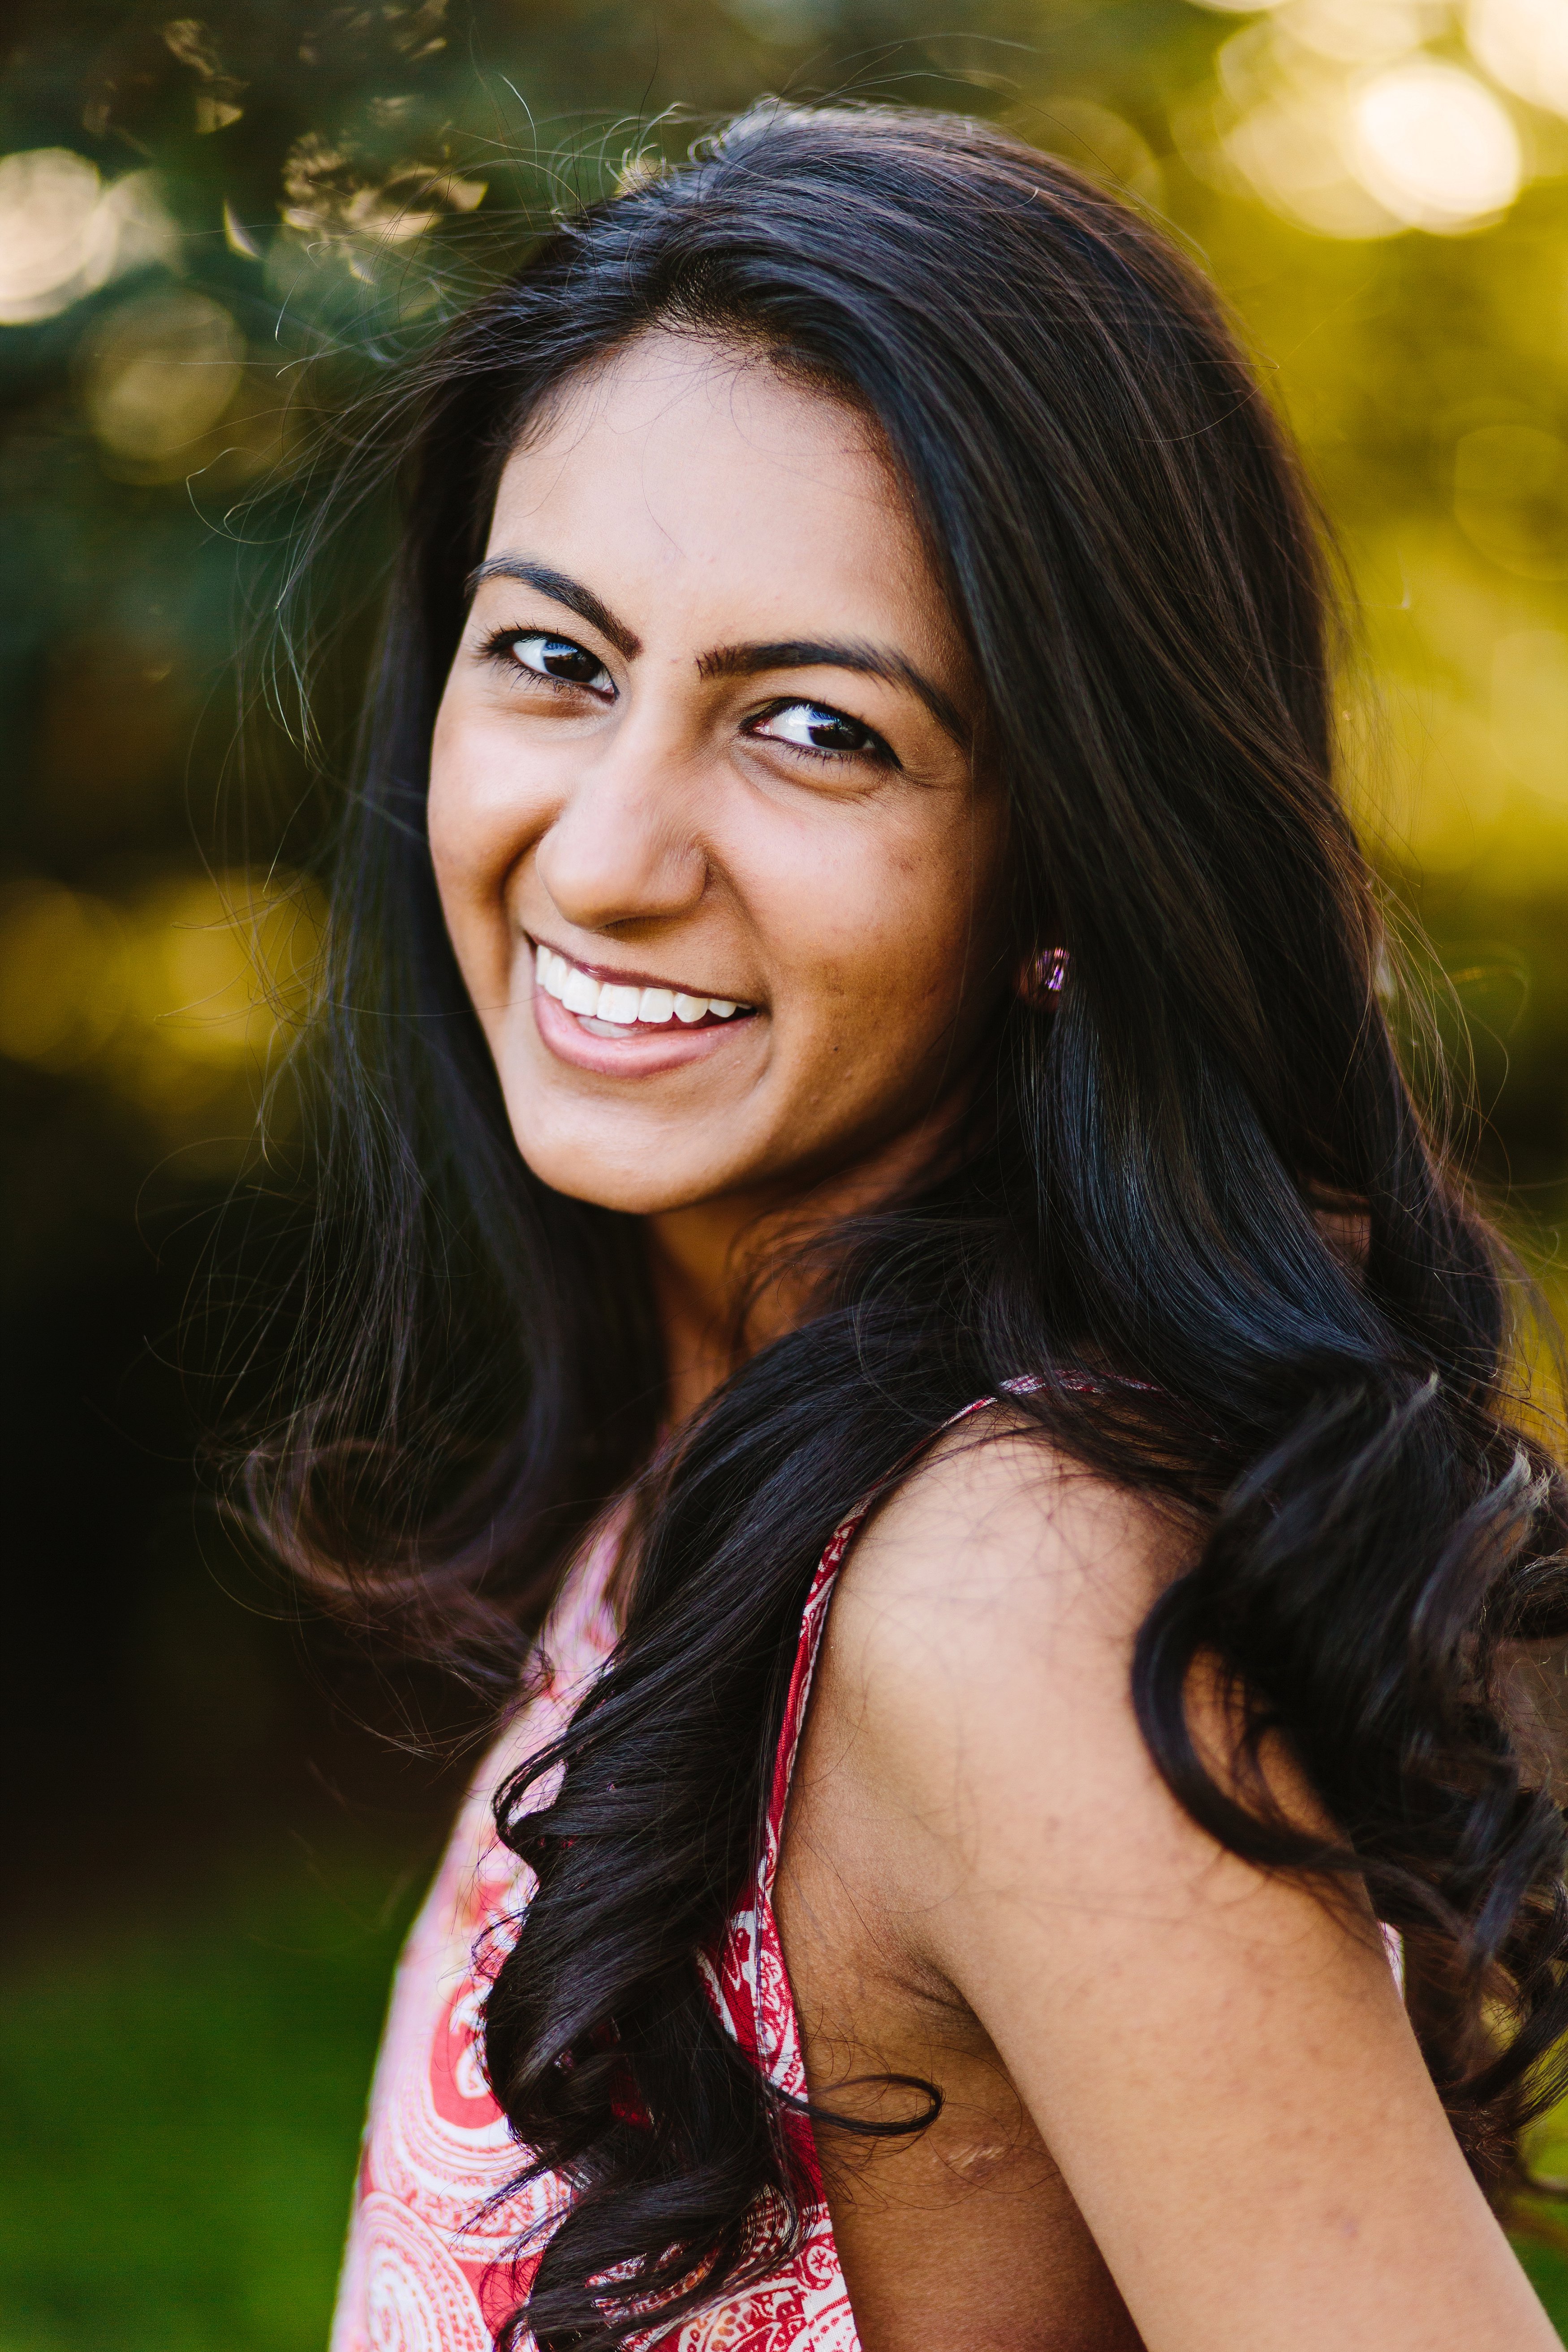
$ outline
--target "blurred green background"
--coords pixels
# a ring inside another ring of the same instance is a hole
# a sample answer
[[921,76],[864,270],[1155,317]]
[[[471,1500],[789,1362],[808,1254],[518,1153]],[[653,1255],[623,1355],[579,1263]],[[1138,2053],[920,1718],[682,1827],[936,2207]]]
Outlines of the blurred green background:
[[[980,111],[1102,176],[1163,218],[1215,273],[1304,445],[1360,597],[1361,636],[1343,685],[1350,789],[1391,888],[1433,941],[1475,1059],[1477,1165],[1552,1286],[1568,1145],[1568,0],[1281,0],[1270,9],[1163,0],[389,0],[365,7],[220,0],[198,19],[89,0],[11,0],[0,36],[0,1129],[9,1531],[1,1727],[12,1829],[0,2008],[0,2352],[300,2352],[321,2345],[356,2134],[389,1966],[455,1790],[451,1710],[437,1685],[354,1656],[232,1546],[193,1466],[246,1310],[287,1246],[294,1171],[258,1155],[257,1091],[288,1043],[309,982],[312,898],[297,876],[324,805],[277,737],[247,828],[237,814],[231,654],[242,616],[266,609],[321,413],[366,384],[517,243],[521,214],[690,139],[760,91],[894,97]],[[1545,2206],[1526,2258],[1568,2333],[1568,2239]]]

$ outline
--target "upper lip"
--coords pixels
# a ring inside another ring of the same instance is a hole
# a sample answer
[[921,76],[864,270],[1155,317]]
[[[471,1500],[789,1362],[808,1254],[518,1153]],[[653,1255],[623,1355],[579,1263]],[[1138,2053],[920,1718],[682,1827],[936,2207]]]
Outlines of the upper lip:
[[689,984],[650,971],[612,967],[586,960],[579,953],[538,934],[524,931],[533,948],[544,947],[602,983],[661,989],[695,998],[713,998],[750,1008],[756,1003],[752,998],[731,994],[728,991]]

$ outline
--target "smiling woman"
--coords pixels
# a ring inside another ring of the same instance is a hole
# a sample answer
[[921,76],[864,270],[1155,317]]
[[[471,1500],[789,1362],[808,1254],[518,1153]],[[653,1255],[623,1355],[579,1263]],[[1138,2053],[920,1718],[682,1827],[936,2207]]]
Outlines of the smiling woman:
[[767,109],[673,172],[567,219],[445,337],[415,382],[405,542],[333,883],[323,1211],[283,1408],[247,1465],[259,1524],[316,1585],[395,1613],[492,1694],[500,1725],[401,1966],[372,2105],[334,2340],[337,2351],[752,2352],[1516,2352],[1553,2340],[1490,2212],[1568,2020],[1563,1825],[1513,1716],[1520,1644],[1568,1633],[1561,1470],[1510,1412],[1510,1271],[1410,1098],[1378,993],[1385,951],[1370,883],[1333,786],[1325,564],[1289,452],[1204,286],[1151,229],[1057,164],[973,124],[911,113]]
[[[973,772],[970,670],[883,447],[852,408],[804,390],[761,353],[655,330],[572,381],[502,469],[469,618],[434,726],[428,820],[432,859],[454,950],[490,1046],[522,1159],[555,1190],[653,1220],[648,1233],[668,1321],[679,1295],[711,1310],[746,1233],[805,1186],[846,1178],[868,1200],[887,1189],[898,1162],[922,1163],[963,1096],[978,1044],[1004,996],[998,879],[1006,818],[998,780]],[[673,1365],[672,1412],[682,1420],[711,1382],[702,1328],[690,1328]]]

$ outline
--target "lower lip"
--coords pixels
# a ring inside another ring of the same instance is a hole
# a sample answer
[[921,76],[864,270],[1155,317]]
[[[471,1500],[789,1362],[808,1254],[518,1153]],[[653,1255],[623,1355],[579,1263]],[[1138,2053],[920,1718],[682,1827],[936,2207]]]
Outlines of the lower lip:
[[648,1027],[620,1038],[593,1035],[546,991],[535,984],[532,991],[534,1019],[542,1041],[556,1057],[580,1069],[616,1078],[648,1076],[699,1062],[723,1049],[729,1042],[753,1029],[758,1015],[737,1013],[725,1022],[676,1028]]

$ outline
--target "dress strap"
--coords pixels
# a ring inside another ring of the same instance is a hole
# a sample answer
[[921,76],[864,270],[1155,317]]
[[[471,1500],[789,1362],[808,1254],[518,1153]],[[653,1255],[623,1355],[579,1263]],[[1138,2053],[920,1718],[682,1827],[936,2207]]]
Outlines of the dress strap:
[[[818,1563],[804,1604],[789,1688],[773,1770],[763,1850],[750,1888],[716,1944],[697,1954],[708,1994],[723,2026],[788,2101],[804,2105],[807,2089],[799,2033],[773,1905],[789,1795],[834,1587],[847,1555],[870,1511],[946,1432],[1012,1394],[1029,1393],[1047,1383],[1028,1375],[1005,1383],[997,1393],[979,1397],[918,1441],[858,1503],[836,1528]],[[1054,1383],[1087,1394],[1106,1384],[1085,1374],[1057,1374]],[[806,2169],[815,2177],[816,2161],[808,2125],[802,2115],[797,2136]]]
[[[761,1892],[771,1900],[791,1785],[833,1588],[846,1556],[872,1508],[949,1430],[1012,1395],[1031,1394],[1048,1385],[1039,1375],[1022,1375],[1003,1382],[998,1393],[977,1398],[920,1439],[856,1506],[835,1530],[816,1569],[804,1607],[795,1657],[774,1764],[761,1876]],[[1081,1394],[1094,1393],[1110,1384],[1083,1373],[1068,1372],[1056,1375],[1051,1384]],[[1149,1391],[1150,1383],[1120,1379],[1115,1385]]]

